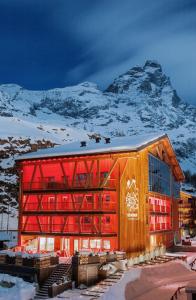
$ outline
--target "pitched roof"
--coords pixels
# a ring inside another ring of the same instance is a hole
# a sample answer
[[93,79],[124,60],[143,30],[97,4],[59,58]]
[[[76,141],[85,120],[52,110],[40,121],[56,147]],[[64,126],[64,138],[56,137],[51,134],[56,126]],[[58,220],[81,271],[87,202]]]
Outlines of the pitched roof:
[[62,156],[67,157],[67,156],[84,155],[92,154],[109,153],[120,152],[137,151],[157,141],[162,138],[167,137],[167,134],[152,134],[150,135],[141,135],[125,137],[114,138],[110,140],[110,143],[106,143],[104,138],[102,138],[99,143],[96,143],[94,139],[92,140],[86,141],[86,146],[81,147],[80,141],[53,147],[53,148],[42,149],[37,151],[18,156],[15,160],[20,161],[18,160],[36,159],[54,157]]

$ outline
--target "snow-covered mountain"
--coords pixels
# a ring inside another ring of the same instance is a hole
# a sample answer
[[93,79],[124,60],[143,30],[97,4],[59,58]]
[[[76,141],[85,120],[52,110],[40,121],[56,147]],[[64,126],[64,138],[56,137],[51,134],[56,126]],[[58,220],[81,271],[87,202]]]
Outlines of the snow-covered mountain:
[[147,61],[143,67],[135,67],[118,77],[103,93],[95,84],[87,82],[74,86],[43,91],[31,91],[14,84],[5,84],[0,86],[0,153],[1,157],[0,164],[1,175],[0,180],[0,192],[1,210],[9,202],[13,208],[16,202],[16,171],[13,167],[14,157],[18,154],[44,147],[48,147],[80,139],[87,139],[95,133],[105,136],[116,136],[135,135],[147,133],[166,132],[171,139],[183,169],[194,173],[196,168],[196,108],[184,102],[179,98],[168,77],[164,74],[160,65],[154,61]]

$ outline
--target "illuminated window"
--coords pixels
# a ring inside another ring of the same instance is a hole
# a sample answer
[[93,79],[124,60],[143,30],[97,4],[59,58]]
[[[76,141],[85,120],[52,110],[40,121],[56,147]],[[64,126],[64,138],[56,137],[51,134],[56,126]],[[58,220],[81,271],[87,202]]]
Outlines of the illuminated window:
[[83,219],[85,224],[90,224],[91,222],[91,218],[89,217],[84,217],[84,219]]
[[41,237],[40,240],[40,251],[45,251],[46,249],[46,238],[45,237]]
[[54,251],[54,238],[47,238],[47,246],[46,247],[47,251]]
[[54,251],[54,238],[52,238],[40,237],[40,251]]
[[101,240],[92,239],[91,241],[90,239],[90,248],[94,248],[99,249],[101,248]]
[[171,195],[170,183],[171,179],[171,172],[170,168],[167,164],[156,157],[150,154],[149,155],[149,190],[152,191],[157,192],[162,194]]
[[106,202],[110,202],[110,195],[108,194],[106,195],[105,196],[105,200]]
[[88,239],[86,240],[82,240],[82,248],[87,249],[89,248],[89,243]]
[[104,240],[103,243],[103,248],[106,249],[110,249],[110,240]]
[[110,220],[110,216],[106,216],[105,221],[106,224],[110,224],[111,218]]

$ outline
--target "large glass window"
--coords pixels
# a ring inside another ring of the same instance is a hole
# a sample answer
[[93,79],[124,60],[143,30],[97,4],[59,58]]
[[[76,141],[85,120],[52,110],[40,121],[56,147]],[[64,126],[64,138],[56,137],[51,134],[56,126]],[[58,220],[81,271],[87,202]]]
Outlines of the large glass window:
[[167,164],[156,157],[150,154],[149,155],[149,191],[158,192],[156,193],[164,194],[169,196],[173,196],[175,198],[179,198],[180,192],[180,183],[176,181],[172,173],[171,169]]
[[176,182],[174,178],[173,177],[172,184],[173,197],[176,199],[180,198],[180,187],[181,187],[179,182]]
[[40,251],[54,251],[54,238],[52,238],[40,237]]
[[152,191],[157,192],[161,194],[171,195],[170,184],[170,178],[171,174],[170,169],[168,165],[157,158],[150,154],[149,157],[149,190]]

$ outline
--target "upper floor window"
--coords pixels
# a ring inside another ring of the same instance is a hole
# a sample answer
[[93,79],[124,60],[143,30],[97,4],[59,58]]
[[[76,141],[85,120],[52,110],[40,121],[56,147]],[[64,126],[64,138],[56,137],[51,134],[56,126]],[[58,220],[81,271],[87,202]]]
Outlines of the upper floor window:
[[175,198],[179,198],[180,194],[180,183],[176,181],[172,173],[170,166],[156,157],[150,154],[149,155],[149,191],[157,192],[158,193],[163,194],[174,197]]
[[170,178],[171,174],[170,167],[164,162],[150,154],[149,155],[149,190],[152,191],[157,192],[162,194],[171,195],[170,184]]

